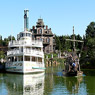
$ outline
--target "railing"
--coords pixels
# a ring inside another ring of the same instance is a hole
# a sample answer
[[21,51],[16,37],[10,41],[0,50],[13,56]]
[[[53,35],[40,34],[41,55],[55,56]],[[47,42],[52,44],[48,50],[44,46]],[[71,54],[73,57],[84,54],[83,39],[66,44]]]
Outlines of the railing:
[[9,46],[16,45],[37,45],[37,46],[41,45],[42,47],[42,41],[36,40],[21,40],[19,41],[11,41],[9,42]]
[[40,46],[38,45],[43,46],[43,42],[38,40],[32,40],[32,45],[35,45]]
[[23,51],[16,49],[11,50],[7,51],[7,55],[12,55],[24,53],[24,54],[28,54],[39,55],[43,55],[43,51],[39,50],[26,49],[22,50],[25,52],[21,52]]
[[43,55],[43,51],[39,50],[34,50],[28,49],[24,49],[24,53],[27,54],[39,55]]
[[7,55],[11,55],[20,54],[22,53],[20,50],[16,49],[12,50],[7,51]]

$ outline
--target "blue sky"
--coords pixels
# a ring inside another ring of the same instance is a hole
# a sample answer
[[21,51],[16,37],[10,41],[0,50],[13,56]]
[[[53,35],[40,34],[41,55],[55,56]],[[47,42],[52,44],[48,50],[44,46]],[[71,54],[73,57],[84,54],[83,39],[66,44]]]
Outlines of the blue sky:
[[85,34],[85,31],[87,27],[91,21],[95,21],[95,0],[0,0],[0,35],[4,36],[2,37],[4,38],[10,35],[12,35],[16,37],[17,34],[23,30],[24,22],[23,16],[24,14],[24,9],[29,9],[29,28],[31,28],[34,24],[35,26],[38,19],[41,15],[41,19],[42,17],[46,26],[47,24],[49,28],[51,28],[53,33],[57,35],[71,35],[72,33],[72,27],[75,26],[75,32],[76,34],[80,34],[81,36]]

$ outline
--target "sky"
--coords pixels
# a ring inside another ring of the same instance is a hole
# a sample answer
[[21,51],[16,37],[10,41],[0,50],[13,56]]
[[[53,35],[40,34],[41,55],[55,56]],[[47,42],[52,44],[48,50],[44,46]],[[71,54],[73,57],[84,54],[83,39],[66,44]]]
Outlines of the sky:
[[8,37],[10,35],[12,35],[16,37],[16,35],[20,32],[24,30],[24,9],[28,9],[29,11],[29,28],[30,28],[34,25],[36,25],[37,20],[41,17],[43,20],[45,25],[48,25],[49,28],[51,28],[53,33],[57,35],[70,35],[72,34],[73,26],[75,27],[75,34],[80,34],[81,36],[85,35],[85,31],[87,27],[90,23],[90,22],[95,21],[95,0],[0,0],[0,36],[1,34],[3,38]]

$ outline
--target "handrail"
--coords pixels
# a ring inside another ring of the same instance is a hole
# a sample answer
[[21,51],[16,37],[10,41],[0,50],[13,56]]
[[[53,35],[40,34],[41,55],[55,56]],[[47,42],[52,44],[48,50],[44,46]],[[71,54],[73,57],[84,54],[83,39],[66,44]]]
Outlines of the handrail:
[[28,49],[24,49],[23,52],[21,50],[17,49],[14,49],[12,50],[7,51],[7,55],[8,55],[21,54],[21,53],[30,54],[35,54],[33,53],[37,54],[41,54],[42,56],[43,52],[42,50],[36,50]]
[[11,41],[9,42],[9,46],[14,45],[33,45],[31,44],[36,45],[42,45],[42,41],[36,40],[20,40],[18,41]]

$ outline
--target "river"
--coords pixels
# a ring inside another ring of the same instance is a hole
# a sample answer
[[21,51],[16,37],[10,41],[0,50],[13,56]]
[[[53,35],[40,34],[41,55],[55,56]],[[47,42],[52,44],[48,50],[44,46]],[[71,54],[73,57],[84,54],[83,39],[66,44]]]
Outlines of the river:
[[80,77],[66,77],[62,76],[62,67],[60,66],[56,66],[58,67],[48,67],[45,72],[46,73],[32,74],[25,74],[27,75],[16,74],[0,73],[0,95],[95,95],[95,70],[83,70],[84,72],[84,76]]

